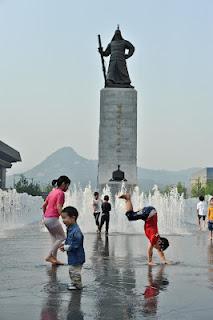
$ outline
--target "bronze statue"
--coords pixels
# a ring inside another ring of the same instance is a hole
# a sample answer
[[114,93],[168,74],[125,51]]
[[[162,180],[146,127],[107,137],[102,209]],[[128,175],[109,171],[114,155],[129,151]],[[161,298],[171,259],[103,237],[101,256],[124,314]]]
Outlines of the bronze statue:
[[[129,75],[127,67],[126,60],[133,55],[135,49],[133,45],[128,41],[123,39],[119,26],[115,33],[111,41],[107,46],[106,50],[103,50],[101,43],[100,35],[98,36],[99,40],[99,53],[101,54],[103,71],[105,80],[105,87],[114,87],[129,88],[133,88],[131,85],[131,81]],[[108,57],[106,56],[110,56],[110,60],[107,75],[105,73],[105,68],[104,61],[103,57]],[[125,51],[128,50],[128,52]]]
[[112,179],[108,180],[111,181],[127,181],[125,178],[125,173],[121,170],[120,169],[120,165],[118,165],[118,169],[115,171],[113,171],[112,175]]

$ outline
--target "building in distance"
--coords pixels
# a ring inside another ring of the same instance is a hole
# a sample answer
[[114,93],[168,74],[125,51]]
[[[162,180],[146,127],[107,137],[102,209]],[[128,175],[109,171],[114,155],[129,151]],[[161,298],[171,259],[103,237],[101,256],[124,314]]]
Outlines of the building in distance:
[[205,185],[213,182],[213,167],[207,167],[202,169],[197,172],[194,173],[191,178],[191,187],[199,182],[201,185]]

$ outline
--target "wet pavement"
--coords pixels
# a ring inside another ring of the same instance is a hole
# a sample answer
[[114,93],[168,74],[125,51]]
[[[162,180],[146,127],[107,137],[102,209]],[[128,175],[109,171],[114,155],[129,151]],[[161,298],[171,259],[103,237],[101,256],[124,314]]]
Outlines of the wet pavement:
[[[21,229],[8,231],[5,237],[0,239],[1,244],[0,259],[0,320],[59,320],[63,319],[76,320],[99,320],[162,319],[166,320],[181,319],[213,319],[213,247],[208,240],[207,232],[198,232],[191,235],[179,236],[168,236],[170,243],[170,247],[166,252],[167,257],[176,263],[170,266],[157,265],[150,269],[146,264],[146,251],[147,241],[143,235],[129,235],[113,234],[106,238],[103,234],[101,238],[95,234],[85,234],[85,245],[87,260],[83,272],[83,279],[84,289],[80,292],[67,292],[67,285],[69,281],[68,266],[53,268],[46,264],[43,259],[48,250],[50,242],[48,233],[40,232],[39,226],[31,226]],[[60,252],[60,258],[66,261],[66,255]],[[156,255],[154,260],[159,261]]]

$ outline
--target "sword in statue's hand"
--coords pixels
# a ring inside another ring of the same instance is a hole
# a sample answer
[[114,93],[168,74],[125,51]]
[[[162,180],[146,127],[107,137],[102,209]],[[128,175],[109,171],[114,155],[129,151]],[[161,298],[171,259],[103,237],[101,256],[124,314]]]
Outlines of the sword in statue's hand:
[[106,72],[105,63],[103,55],[103,48],[101,42],[101,37],[99,34],[98,37],[99,46],[98,50],[101,56],[102,68],[103,73],[104,77],[105,85],[106,88],[106,79],[107,81],[106,76]]

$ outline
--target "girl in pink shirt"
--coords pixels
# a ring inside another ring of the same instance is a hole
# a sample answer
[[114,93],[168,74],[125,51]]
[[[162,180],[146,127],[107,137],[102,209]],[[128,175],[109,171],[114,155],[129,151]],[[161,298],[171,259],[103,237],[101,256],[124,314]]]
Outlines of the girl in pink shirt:
[[52,246],[50,251],[48,255],[45,260],[53,264],[64,264],[57,260],[57,253],[58,249],[64,241],[66,237],[59,219],[64,204],[65,198],[64,192],[67,191],[71,182],[67,176],[60,176],[57,180],[53,180],[52,184],[53,186],[57,185],[57,187],[52,190],[47,197],[43,205],[44,219],[44,223],[50,234],[52,241]]

